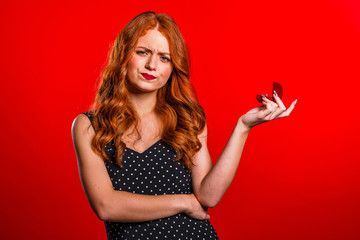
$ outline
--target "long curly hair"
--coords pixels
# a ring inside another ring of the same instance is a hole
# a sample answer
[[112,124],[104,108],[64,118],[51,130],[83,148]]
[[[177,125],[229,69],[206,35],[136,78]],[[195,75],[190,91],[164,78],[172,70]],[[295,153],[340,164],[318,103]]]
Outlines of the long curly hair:
[[92,150],[106,161],[111,161],[105,151],[105,146],[112,141],[116,147],[115,158],[118,165],[122,168],[122,157],[127,145],[121,140],[124,134],[132,125],[136,128],[138,121],[138,116],[128,98],[127,65],[137,44],[137,40],[149,30],[157,28],[168,40],[173,70],[170,77],[165,86],[158,90],[155,112],[162,122],[161,139],[175,150],[177,154],[175,161],[179,161],[190,169],[193,165],[191,158],[200,150],[201,146],[198,136],[204,129],[206,119],[204,111],[198,102],[194,89],[189,79],[189,71],[190,67],[188,51],[181,33],[178,27],[172,18],[165,14],[157,14],[151,11],[139,14],[125,26],[116,38],[109,56],[109,61],[101,76],[99,87],[92,108],[93,112],[93,125],[95,129],[95,135],[92,141]]

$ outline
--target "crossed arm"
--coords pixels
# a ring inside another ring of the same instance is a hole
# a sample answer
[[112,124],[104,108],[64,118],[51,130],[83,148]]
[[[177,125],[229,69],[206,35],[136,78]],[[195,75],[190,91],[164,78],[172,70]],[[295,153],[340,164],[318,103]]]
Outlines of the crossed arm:
[[201,205],[193,194],[155,195],[147,195],[130,193],[125,191],[120,191],[114,190],[103,160],[91,150],[91,140],[95,134],[88,117],[81,113],[74,121],[72,127],[72,137],[78,163],[79,173],[81,182],[88,200],[93,210],[99,219],[108,221],[125,222],[139,222],[152,220],[172,216],[180,213],[184,213],[196,219],[208,219],[209,217],[206,210]]

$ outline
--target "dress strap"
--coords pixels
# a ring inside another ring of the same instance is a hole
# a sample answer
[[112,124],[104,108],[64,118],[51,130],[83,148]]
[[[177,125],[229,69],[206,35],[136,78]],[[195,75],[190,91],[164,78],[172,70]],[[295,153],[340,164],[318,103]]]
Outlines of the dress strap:
[[93,111],[90,111],[86,112],[81,113],[85,115],[86,115],[89,119],[94,130],[95,132],[95,128],[93,124]]

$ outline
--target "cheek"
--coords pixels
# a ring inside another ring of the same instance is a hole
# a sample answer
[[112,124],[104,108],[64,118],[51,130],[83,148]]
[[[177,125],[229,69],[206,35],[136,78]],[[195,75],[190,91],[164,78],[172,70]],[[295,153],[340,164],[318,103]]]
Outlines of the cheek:
[[129,72],[131,72],[137,69],[137,64],[138,66],[136,59],[133,57],[128,63],[128,67],[127,67]]
[[163,69],[162,73],[163,71],[163,79],[164,77],[167,81],[168,80],[172,72],[173,68],[171,66],[167,66]]

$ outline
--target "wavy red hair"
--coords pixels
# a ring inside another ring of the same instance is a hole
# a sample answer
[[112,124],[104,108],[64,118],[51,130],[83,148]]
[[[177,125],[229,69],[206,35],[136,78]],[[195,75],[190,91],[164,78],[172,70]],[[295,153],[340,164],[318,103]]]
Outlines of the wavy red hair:
[[189,71],[190,67],[188,51],[181,33],[178,27],[172,18],[165,14],[157,14],[153,12],[144,12],[135,17],[124,27],[115,40],[109,56],[109,62],[102,74],[100,83],[95,100],[91,108],[94,112],[93,117],[93,125],[95,129],[95,136],[92,141],[92,149],[106,161],[110,161],[105,151],[105,146],[112,141],[116,147],[115,157],[117,164],[122,168],[122,157],[126,146],[122,139],[123,134],[132,126],[137,126],[138,116],[128,99],[127,78],[127,65],[136,46],[137,40],[149,30],[155,28],[165,36],[168,41],[173,69],[170,77],[165,86],[158,90],[155,112],[161,119],[163,127],[161,136],[163,141],[170,145],[177,153],[176,161],[180,161],[190,169],[193,164],[191,160],[195,153],[200,150],[201,146],[198,136],[204,129],[206,119],[204,111],[198,102],[197,98],[189,78]]

